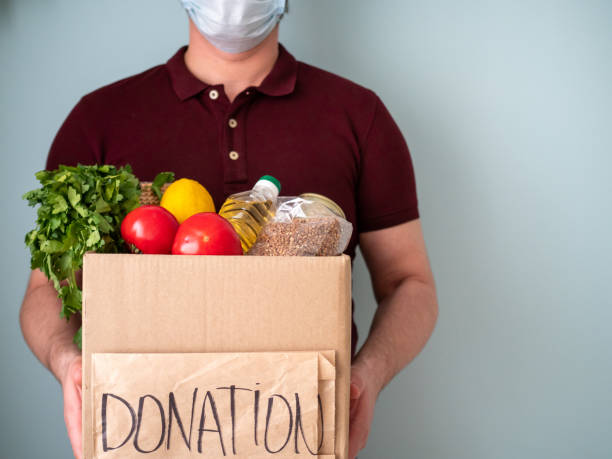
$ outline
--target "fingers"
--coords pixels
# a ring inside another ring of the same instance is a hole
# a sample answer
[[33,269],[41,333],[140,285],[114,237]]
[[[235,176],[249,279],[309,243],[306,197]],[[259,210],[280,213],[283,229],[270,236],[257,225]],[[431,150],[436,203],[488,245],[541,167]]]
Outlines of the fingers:
[[81,398],[82,388],[82,360],[79,358],[75,363],[71,371],[71,378],[76,386],[78,390],[79,399]]
[[354,459],[361,449],[365,447],[369,433],[371,423],[373,416],[373,408],[374,402],[371,398],[370,394],[366,389],[366,380],[358,367],[353,366],[351,370],[350,403],[350,418],[349,441],[349,458]]
[[358,384],[351,382],[350,391],[350,419],[352,419],[357,411],[360,403],[360,399],[362,391]]
[[361,393],[362,389],[356,384],[352,382],[351,381],[350,390],[350,399],[353,400],[358,399]]
[[369,432],[369,423],[366,418],[364,411],[358,408],[352,415],[350,424],[349,445],[349,458],[354,459],[361,449],[365,448]]
[[70,377],[63,386],[64,398],[64,415],[68,436],[73,450],[74,456],[78,459],[82,459],[82,417],[81,378],[81,367],[80,363],[70,370]]
[[71,377],[75,383],[76,384],[80,386],[82,382],[82,363],[81,359],[79,359],[72,365],[71,372]]
[[350,422],[351,422],[358,412],[360,403],[359,399],[351,399],[350,402],[350,411],[349,416]]
[[358,371],[354,366],[351,370],[350,399],[356,399],[360,397],[365,385],[362,377]]

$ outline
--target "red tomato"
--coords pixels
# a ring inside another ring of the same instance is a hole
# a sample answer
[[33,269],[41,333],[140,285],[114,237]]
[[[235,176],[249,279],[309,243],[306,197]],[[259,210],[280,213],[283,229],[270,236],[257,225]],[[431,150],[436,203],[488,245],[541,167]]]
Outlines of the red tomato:
[[146,205],[137,208],[126,215],[121,225],[121,233],[123,238],[130,246],[145,254],[170,254],[175,235],[178,229],[179,225],[175,217],[167,210],[159,206],[151,205]]
[[230,223],[222,217],[215,213],[211,212],[204,212],[195,214],[187,219],[180,225],[176,235],[172,249],[172,254],[189,255],[242,255],[243,253],[239,237]]

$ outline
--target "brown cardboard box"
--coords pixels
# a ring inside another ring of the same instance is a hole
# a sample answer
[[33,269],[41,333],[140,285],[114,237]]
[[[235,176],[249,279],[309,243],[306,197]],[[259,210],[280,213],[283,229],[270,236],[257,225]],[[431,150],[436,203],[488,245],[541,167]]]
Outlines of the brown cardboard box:
[[350,259],[346,257],[254,257],[115,255],[87,254],[84,260],[83,299],[83,440],[85,457],[174,457],[224,457],[248,458],[314,456],[319,448],[318,457],[344,459],[348,454],[350,351]]

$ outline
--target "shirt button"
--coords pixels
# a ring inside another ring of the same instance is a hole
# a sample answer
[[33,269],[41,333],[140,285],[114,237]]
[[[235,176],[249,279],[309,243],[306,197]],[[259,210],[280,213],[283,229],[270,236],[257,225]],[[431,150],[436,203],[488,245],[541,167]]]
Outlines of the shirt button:
[[230,128],[235,128],[237,125],[238,124],[236,119],[232,118],[231,117],[228,121],[228,124]]
[[209,94],[210,99],[215,100],[218,98],[219,94],[217,90],[214,89],[210,91]]
[[231,151],[229,154],[229,158],[232,160],[237,160],[239,158],[239,154],[235,151]]

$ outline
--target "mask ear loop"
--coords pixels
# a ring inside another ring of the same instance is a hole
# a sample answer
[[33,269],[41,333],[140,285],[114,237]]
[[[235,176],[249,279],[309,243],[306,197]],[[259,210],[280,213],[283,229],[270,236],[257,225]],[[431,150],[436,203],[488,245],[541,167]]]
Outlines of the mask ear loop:
[[285,0],[285,6],[283,11],[279,17],[279,21],[283,18],[285,14],[289,13],[289,0]]

